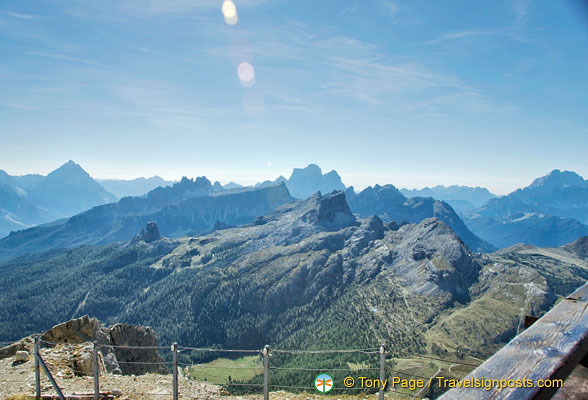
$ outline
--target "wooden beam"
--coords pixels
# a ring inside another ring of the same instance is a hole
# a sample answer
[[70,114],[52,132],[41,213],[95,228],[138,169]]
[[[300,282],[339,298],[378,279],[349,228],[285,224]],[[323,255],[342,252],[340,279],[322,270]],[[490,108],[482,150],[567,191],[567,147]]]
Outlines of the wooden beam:
[[564,380],[588,353],[588,282],[563,300],[530,327],[512,340],[504,347],[463,379],[462,383],[469,380],[473,382],[478,381],[496,380],[508,383],[510,380],[524,384],[533,383],[533,387],[494,387],[490,389],[471,387],[453,388],[439,398],[443,400],[482,399],[515,399],[519,400],[536,399],[548,399],[557,391],[557,387],[538,387],[538,380]]

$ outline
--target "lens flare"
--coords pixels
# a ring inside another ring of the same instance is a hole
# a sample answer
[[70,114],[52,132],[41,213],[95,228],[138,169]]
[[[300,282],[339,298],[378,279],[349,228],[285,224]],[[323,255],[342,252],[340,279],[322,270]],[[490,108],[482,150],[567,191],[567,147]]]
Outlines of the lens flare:
[[226,23],[230,25],[234,25],[237,23],[238,19],[237,9],[236,6],[233,1],[229,0],[225,0],[222,4],[221,10],[224,17]]
[[255,83],[255,76],[254,69],[252,65],[246,62],[243,62],[238,65],[237,72],[240,81],[242,86],[247,87],[252,87]]
[[233,17],[224,17],[225,21],[228,25],[233,25],[237,24],[238,20],[238,17],[236,13]]

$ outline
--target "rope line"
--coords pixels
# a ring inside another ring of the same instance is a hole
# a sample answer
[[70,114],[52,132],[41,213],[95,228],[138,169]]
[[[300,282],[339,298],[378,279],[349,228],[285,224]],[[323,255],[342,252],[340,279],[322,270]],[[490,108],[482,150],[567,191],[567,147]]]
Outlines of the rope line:
[[313,390],[316,388],[306,387],[291,386],[277,385],[269,385],[270,388],[275,388],[294,389],[300,389],[309,390]]
[[264,368],[262,366],[256,367],[219,367],[202,365],[198,365],[178,362],[178,365],[204,369],[246,369],[251,370],[256,369],[260,369]]
[[178,349],[185,350],[196,351],[217,352],[227,352],[246,353],[261,353],[261,350],[244,350],[222,349],[200,348],[187,347],[183,347],[182,345],[182,347],[178,347]]
[[[316,387],[303,387],[297,386],[277,385],[269,385],[270,388],[294,389],[310,390],[314,391]],[[335,387],[331,389],[334,390],[366,390],[366,388],[355,387],[353,388],[344,388],[346,387],[339,388]]]
[[173,363],[171,362],[141,362],[123,361],[118,361],[118,364],[123,364],[142,365],[173,365]]
[[215,385],[226,386],[242,386],[259,387],[263,387],[263,384],[240,383],[230,382],[221,382],[203,381],[197,381],[201,383],[206,383]]
[[165,346],[135,346],[115,345],[107,345],[101,344],[96,347],[101,348],[117,348],[138,349],[142,349],[161,350],[168,349],[171,347]]
[[[168,346],[138,346],[116,345],[98,344],[96,348],[119,348],[142,349],[168,349]],[[84,345],[91,341],[77,343],[55,342],[43,339],[39,339],[40,343],[43,343],[53,345],[75,346]]]
[[368,368],[348,369],[326,368],[300,368],[278,367],[271,367],[268,369],[273,370],[288,370],[309,371],[314,371],[318,370],[323,371],[336,371],[353,372],[363,370],[379,370],[379,368]]
[[361,353],[370,354],[379,353],[379,349],[357,349],[335,350],[285,350],[275,349],[270,351],[275,353],[294,354],[314,354],[335,353]]

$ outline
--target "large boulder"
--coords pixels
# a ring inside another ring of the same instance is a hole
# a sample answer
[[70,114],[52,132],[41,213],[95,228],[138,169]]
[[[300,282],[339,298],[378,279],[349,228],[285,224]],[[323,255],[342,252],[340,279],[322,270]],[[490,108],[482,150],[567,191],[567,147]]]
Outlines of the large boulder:
[[[126,375],[134,374],[138,375],[150,372],[159,373],[163,373],[167,372],[163,364],[163,360],[157,351],[158,342],[156,334],[151,328],[137,325],[121,324],[117,324],[109,327],[109,333],[114,347],[114,351],[121,368],[122,373]],[[147,364],[140,364],[143,362]]]
[[[74,370],[80,375],[93,375],[92,346],[91,342],[96,342],[99,349],[99,365],[100,369],[110,373],[129,375],[133,374],[137,375],[147,373],[167,373],[163,361],[157,350],[158,342],[157,336],[151,328],[137,325],[117,324],[110,327],[102,327],[98,319],[86,315],[57,325],[41,335],[41,347],[53,347],[63,344],[84,346],[75,346],[75,350],[71,357]],[[25,350],[32,351],[32,338],[27,339],[0,350],[0,355],[13,356],[18,350]]]

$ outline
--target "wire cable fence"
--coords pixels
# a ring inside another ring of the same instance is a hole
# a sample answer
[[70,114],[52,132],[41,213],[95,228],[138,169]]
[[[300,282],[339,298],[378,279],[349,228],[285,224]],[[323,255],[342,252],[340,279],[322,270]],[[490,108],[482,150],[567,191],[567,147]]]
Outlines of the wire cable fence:
[[[36,398],[40,398],[41,394],[41,382],[50,383],[60,399],[66,400],[66,394],[64,388],[68,385],[64,385],[66,380],[70,380],[75,377],[91,376],[91,371],[79,369],[73,358],[63,360],[63,352],[52,350],[55,346],[60,345],[65,348],[73,349],[78,345],[69,343],[56,343],[41,339],[36,338],[35,343],[35,355],[34,353],[35,364]],[[81,389],[85,392],[93,392],[92,381],[88,381],[87,385],[80,389],[80,382],[76,382],[76,392]],[[46,375],[40,375],[40,365],[44,371]],[[49,348],[41,348],[42,343],[49,345]],[[66,390],[71,395],[75,395],[74,390]]]
[[[160,385],[151,391],[146,387],[139,393],[128,393],[136,396],[178,399],[184,396],[192,396],[195,391],[203,390],[202,383],[221,386],[224,390],[234,394],[257,393],[263,392],[264,400],[268,400],[271,391],[315,392],[347,394],[356,393],[378,393],[379,400],[384,400],[384,391],[408,398],[419,398],[423,388],[415,394],[413,389],[390,384],[397,380],[423,380],[430,388],[431,382],[444,368],[433,363],[439,370],[430,376],[411,372],[418,367],[398,368],[394,360],[400,356],[408,358],[419,358],[451,365],[448,370],[455,365],[474,367],[478,366],[470,362],[446,359],[419,354],[410,354],[400,351],[388,352],[385,345],[375,348],[316,350],[271,349],[267,346],[260,350],[250,349],[226,349],[180,346],[175,343],[171,346],[172,361],[164,361],[159,352],[171,350],[166,346],[136,346],[92,343],[91,349],[87,344],[61,343],[51,341],[35,336],[35,387],[37,398],[41,395],[40,381],[50,382],[60,398],[65,398],[60,385],[66,379],[82,376],[88,377],[88,391],[97,399],[114,389],[112,381],[100,382],[106,370],[103,354],[109,354],[118,350],[125,350],[124,354],[132,357],[116,359],[119,371],[127,374],[137,371],[135,379],[141,382],[141,373],[154,372],[161,374]],[[61,346],[92,351],[91,371],[86,363],[84,369],[78,368],[74,362],[59,364],[55,357],[62,350],[53,350],[54,346]],[[135,357],[135,351],[157,355],[159,359],[143,361]],[[41,365],[47,377],[41,376]],[[28,383],[15,380],[10,383]]]

